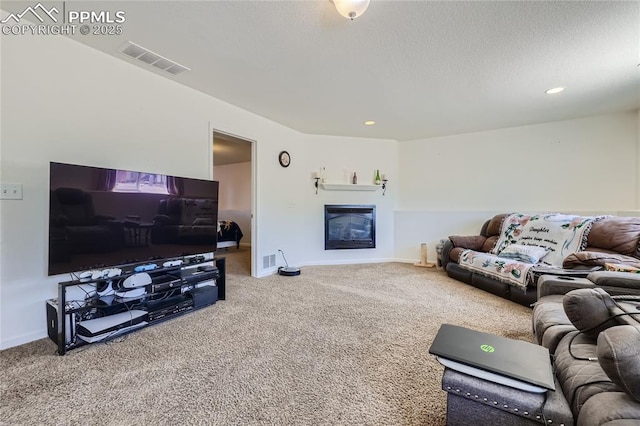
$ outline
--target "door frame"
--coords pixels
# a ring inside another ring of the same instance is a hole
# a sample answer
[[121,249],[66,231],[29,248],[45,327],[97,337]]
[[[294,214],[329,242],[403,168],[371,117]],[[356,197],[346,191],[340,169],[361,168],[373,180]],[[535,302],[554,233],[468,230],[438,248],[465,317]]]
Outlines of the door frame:
[[258,239],[257,219],[258,215],[257,200],[257,141],[228,131],[222,130],[209,122],[209,136],[208,141],[209,163],[209,175],[210,179],[214,179],[214,167],[213,163],[214,159],[213,149],[214,143],[214,133],[222,134],[251,143],[251,175],[250,179],[251,183],[251,207],[250,212],[251,234],[251,277],[257,277],[257,267]]

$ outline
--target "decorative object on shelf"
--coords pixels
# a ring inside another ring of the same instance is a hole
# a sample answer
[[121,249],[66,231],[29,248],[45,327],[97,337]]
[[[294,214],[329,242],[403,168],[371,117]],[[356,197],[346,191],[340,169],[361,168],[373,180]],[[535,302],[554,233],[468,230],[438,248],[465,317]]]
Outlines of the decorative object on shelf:
[[287,167],[290,165],[291,159],[290,154],[286,151],[281,151],[278,156],[279,162],[282,167]]
[[334,5],[340,15],[353,21],[356,18],[362,15],[367,9],[371,0],[330,0]]
[[427,244],[422,242],[421,247],[421,258],[420,262],[414,263],[415,266],[423,267],[427,267],[430,268],[436,266],[432,263],[428,262],[427,257]]
[[316,191],[316,195],[318,194],[319,182],[320,178],[321,179],[318,173],[316,172],[314,172],[312,177],[315,181],[315,184],[314,184]]
[[342,182],[328,182],[325,176],[325,167],[321,167],[319,171],[311,171],[311,177],[315,193],[318,194],[319,189],[331,191],[376,191],[380,188],[382,188],[384,194],[388,180],[386,175],[381,173],[379,169],[375,169],[375,175],[374,182],[362,184],[358,182],[358,178],[356,170],[352,173],[345,169],[343,171],[343,178]]
[[386,192],[387,184],[388,180],[387,175],[383,174],[382,177],[382,187],[383,193],[382,195],[384,196]]

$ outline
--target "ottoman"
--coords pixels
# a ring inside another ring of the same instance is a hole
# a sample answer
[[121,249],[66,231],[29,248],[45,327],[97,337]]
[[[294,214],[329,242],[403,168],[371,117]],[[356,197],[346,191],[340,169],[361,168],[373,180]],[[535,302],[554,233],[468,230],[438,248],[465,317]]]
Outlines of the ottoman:
[[447,426],[473,426],[487,424],[500,426],[523,425],[561,425],[568,426],[573,425],[573,417],[567,401],[556,380],[556,391],[548,391],[544,393],[532,393],[502,385],[450,369],[445,367],[442,382],[442,388],[447,394]]

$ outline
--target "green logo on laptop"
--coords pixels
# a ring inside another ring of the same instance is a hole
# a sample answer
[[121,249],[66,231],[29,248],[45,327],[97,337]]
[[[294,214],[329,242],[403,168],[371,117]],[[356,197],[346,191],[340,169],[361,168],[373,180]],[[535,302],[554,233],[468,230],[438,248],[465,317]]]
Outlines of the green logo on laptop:
[[491,346],[486,344],[482,344],[481,347],[482,351],[489,353],[493,353],[495,351],[494,347]]

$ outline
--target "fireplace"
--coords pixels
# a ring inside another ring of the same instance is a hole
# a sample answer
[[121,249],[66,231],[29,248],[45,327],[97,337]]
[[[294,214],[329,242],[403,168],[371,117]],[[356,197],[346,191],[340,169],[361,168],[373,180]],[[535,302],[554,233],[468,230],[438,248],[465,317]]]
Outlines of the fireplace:
[[325,205],[325,250],[375,248],[375,205]]

